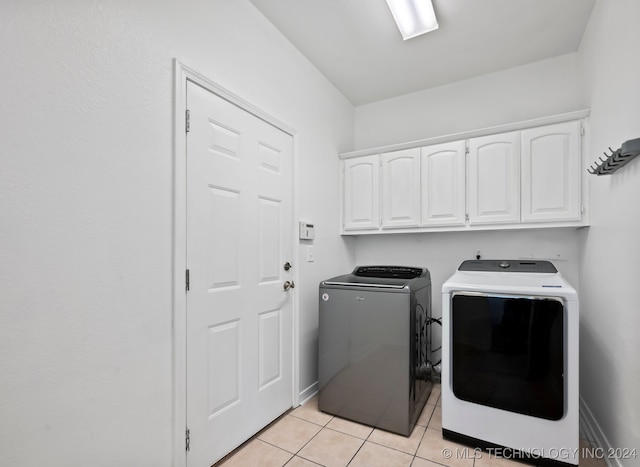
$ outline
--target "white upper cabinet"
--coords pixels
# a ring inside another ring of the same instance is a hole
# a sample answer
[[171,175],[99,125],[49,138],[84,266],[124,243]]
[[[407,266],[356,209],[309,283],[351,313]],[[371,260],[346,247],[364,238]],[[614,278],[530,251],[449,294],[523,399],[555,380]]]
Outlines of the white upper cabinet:
[[549,222],[581,220],[581,184],[580,169],[581,165],[580,134],[581,129],[580,122],[574,121],[530,129],[522,131],[522,222]]
[[423,226],[461,226],[465,224],[465,141],[456,141],[445,143],[421,148],[421,213]]
[[344,230],[355,230],[378,229],[380,224],[379,173],[379,155],[374,155],[344,160],[343,195],[343,220]]
[[381,154],[382,180],[382,228],[415,227],[419,226],[420,206],[420,148],[403,150]]
[[582,227],[588,225],[587,174],[583,169],[584,131],[588,126],[588,110],[447,136],[438,137],[376,149],[357,151],[341,155],[343,171],[343,233],[349,235],[397,232],[412,232],[482,230],[564,227]]
[[516,223],[520,221],[520,132],[505,133],[469,139],[468,193],[467,193],[469,221],[469,225],[508,223]]

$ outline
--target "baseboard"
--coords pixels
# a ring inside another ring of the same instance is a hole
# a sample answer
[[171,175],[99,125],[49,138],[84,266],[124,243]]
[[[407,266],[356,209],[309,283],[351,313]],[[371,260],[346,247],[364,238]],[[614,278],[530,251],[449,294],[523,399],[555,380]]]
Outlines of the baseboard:
[[[606,453],[613,449],[612,447],[591,411],[582,397],[580,395],[580,411],[580,423],[582,430],[588,438],[591,443],[596,445],[602,453]],[[619,459],[614,457],[610,457],[605,455],[604,459],[608,467],[623,467],[623,466]]]
[[318,382],[316,382],[311,385],[302,391],[300,392],[299,397],[300,405],[303,405],[309,400],[317,394],[319,389],[318,386]]

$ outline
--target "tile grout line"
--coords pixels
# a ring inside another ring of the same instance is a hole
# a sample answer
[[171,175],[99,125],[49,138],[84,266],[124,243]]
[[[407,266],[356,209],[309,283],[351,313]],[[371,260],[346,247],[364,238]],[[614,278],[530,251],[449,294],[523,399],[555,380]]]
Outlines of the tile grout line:
[[[292,455],[284,465],[290,463],[292,459],[298,457],[316,465],[323,465],[298,454],[325,429],[357,439],[362,440],[362,443],[350,459],[347,465],[351,464],[364,445],[368,442],[412,457],[411,464],[413,464],[417,456],[417,452],[426,434],[436,409],[441,396],[439,395],[436,400],[428,420],[424,426],[416,424],[416,426],[424,427],[424,431],[420,440],[413,454],[391,446],[384,445],[370,439],[376,429],[374,426],[365,439],[327,426],[337,416],[332,416],[324,425],[307,419],[294,414],[295,409],[291,409],[279,417],[266,427],[257,433],[234,451],[239,451],[247,444],[253,440],[257,440]],[[269,428],[288,415],[302,421],[310,423],[321,429],[316,433],[294,453],[258,437]],[[228,460],[238,452],[233,452],[231,456],[226,456],[220,461]],[[419,458],[432,462],[436,462],[421,457]],[[424,408],[431,404],[425,404]]]
[[351,464],[355,457],[362,448],[366,443],[369,439],[375,430],[375,427],[373,427],[373,428],[369,433],[365,439],[364,438],[363,442],[356,452],[347,464],[347,466]]
[[[229,460],[243,449],[251,442],[256,440],[264,443],[276,448],[289,454],[291,454],[291,457],[284,465],[290,462],[293,458],[297,456],[315,464],[320,465],[297,454],[314,438],[326,427],[326,425],[322,425],[292,414],[296,408],[292,408],[270,423],[227,455],[214,464],[214,466],[222,465],[224,463]],[[291,416],[295,418],[312,424],[320,427],[320,430],[301,447],[297,452],[293,453],[268,441],[261,439],[260,436],[287,416]],[[327,424],[331,421],[334,417],[331,417]]]
[[[314,464],[323,466],[323,464],[319,464],[303,456],[299,455],[300,451],[303,449],[325,429],[330,429],[326,427],[336,416],[332,416],[327,422],[326,424],[322,425],[303,419],[299,417],[295,417],[304,420],[313,424],[321,427],[319,431],[306,442],[294,455],[294,457],[299,457],[307,461],[314,463]],[[336,431],[335,429],[331,431]]]
[[[291,415],[296,418],[300,420],[305,421],[312,424],[320,427],[320,430],[315,434],[306,442],[303,445],[299,450],[294,453],[294,457],[299,457],[313,463],[318,465],[322,465],[308,459],[304,457],[299,455],[300,451],[305,447],[323,431],[327,426],[336,416],[331,416],[331,418],[323,425],[295,415],[292,413]],[[324,413],[319,410],[317,411],[320,413]]]
[[[373,434],[376,429],[375,427],[364,440],[363,444],[360,447],[356,452],[347,465],[351,463],[357,454],[367,442],[404,454],[411,456],[411,466],[417,457],[421,459],[429,461],[434,462],[429,459],[425,459],[421,457],[417,456],[417,452],[427,432],[430,423],[437,408],[437,403],[441,397],[439,395],[436,401],[437,402],[433,405],[433,409],[425,426],[415,424],[414,431],[416,427],[423,427],[424,430],[420,439],[415,449],[412,454],[397,448],[376,442],[377,441],[370,440],[371,435]],[[425,404],[422,410],[424,410],[429,404]]]
[[[375,428],[370,432],[365,441],[354,455],[350,461],[348,466],[355,457],[360,450],[364,444],[368,441],[375,445],[390,449],[397,452],[409,455],[412,457],[410,466],[414,463],[417,456],[417,452],[427,432],[427,430],[437,408],[437,404],[440,399],[441,395],[439,395],[435,402],[429,418],[424,427],[424,430],[420,439],[413,453],[414,454],[408,453],[400,449],[394,447],[381,444],[369,439],[375,430]],[[422,409],[423,411],[429,404],[425,403]],[[422,427],[423,426],[416,423],[414,429],[418,426]],[[418,458],[433,462],[429,459],[425,459],[421,457]]]

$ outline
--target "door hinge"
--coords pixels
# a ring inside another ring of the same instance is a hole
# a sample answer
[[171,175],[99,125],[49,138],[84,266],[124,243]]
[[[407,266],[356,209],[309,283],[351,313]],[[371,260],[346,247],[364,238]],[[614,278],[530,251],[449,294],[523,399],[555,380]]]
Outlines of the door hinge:
[[468,213],[466,213],[465,216],[465,221],[466,221],[468,222],[470,217]]
[[583,126],[580,126],[580,132],[581,136],[584,136],[585,134],[585,130]]
[[190,451],[190,431],[187,427],[185,434],[185,439],[186,451]]
[[187,108],[185,117],[186,119],[186,127],[185,129],[187,134],[190,130],[190,110],[188,109]]
[[190,272],[187,268],[186,273],[186,291],[189,291],[190,289]]

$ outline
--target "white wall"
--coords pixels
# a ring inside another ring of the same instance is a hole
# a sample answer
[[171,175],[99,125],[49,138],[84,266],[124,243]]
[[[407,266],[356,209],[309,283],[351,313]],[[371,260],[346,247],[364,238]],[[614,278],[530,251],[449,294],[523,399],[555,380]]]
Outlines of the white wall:
[[[356,242],[356,261],[360,264],[394,264],[411,266],[426,267],[430,270],[432,283],[432,316],[439,319],[442,315],[441,291],[443,283],[452,275],[462,261],[474,258],[479,250],[483,259],[522,258],[550,259],[561,273],[572,285],[577,286],[579,257],[575,231],[568,229],[552,230],[543,229],[532,231],[497,231],[412,234],[374,235],[359,237]],[[436,324],[432,331],[434,350],[441,345],[441,330]],[[439,351],[434,353],[432,362],[436,362],[442,357]]]
[[362,106],[356,107],[356,149],[361,149],[446,135],[578,110],[588,106],[579,83],[581,79],[577,67],[576,54],[572,53],[495,73],[457,82]]
[[[356,149],[362,149],[479,129],[587,108],[580,81],[575,53],[495,73],[363,106],[356,107]],[[465,259],[474,259],[479,249],[483,258],[528,258],[551,259],[563,275],[574,287],[579,288],[579,274],[578,231],[573,229],[439,233],[372,236],[361,236],[356,239],[356,260],[358,264],[389,263],[405,262],[410,265],[426,266],[432,274],[433,316],[441,317],[441,289],[443,283]],[[434,348],[440,345],[440,330],[434,327]]]
[[[580,233],[580,251],[582,262],[580,273],[581,289],[581,394],[611,446],[615,448],[640,448],[640,358],[640,314],[639,310],[640,298],[640,157],[610,176],[590,176],[591,228]],[[609,146],[616,150],[626,140],[640,138],[640,39],[638,31],[640,4],[637,0],[598,0],[579,50],[581,76],[585,76],[591,110],[591,152],[589,162],[595,161]],[[640,459],[621,459],[620,463],[625,466],[640,465]]]
[[0,375],[0,465],[23,466],[170,466],[172,459],[172,163],[173,80],[172,61],[175,57],[298,130],[300,216],[317,224],[316,263],[292,262],[299,269],[301,390],[316,381],[317,282],[353,266],[347,242],[338,236],[338,152],[353,149],[353,107],[277,32],[247,0],[196,0],[84,1],[4,0],[0,6],[0,149]]

